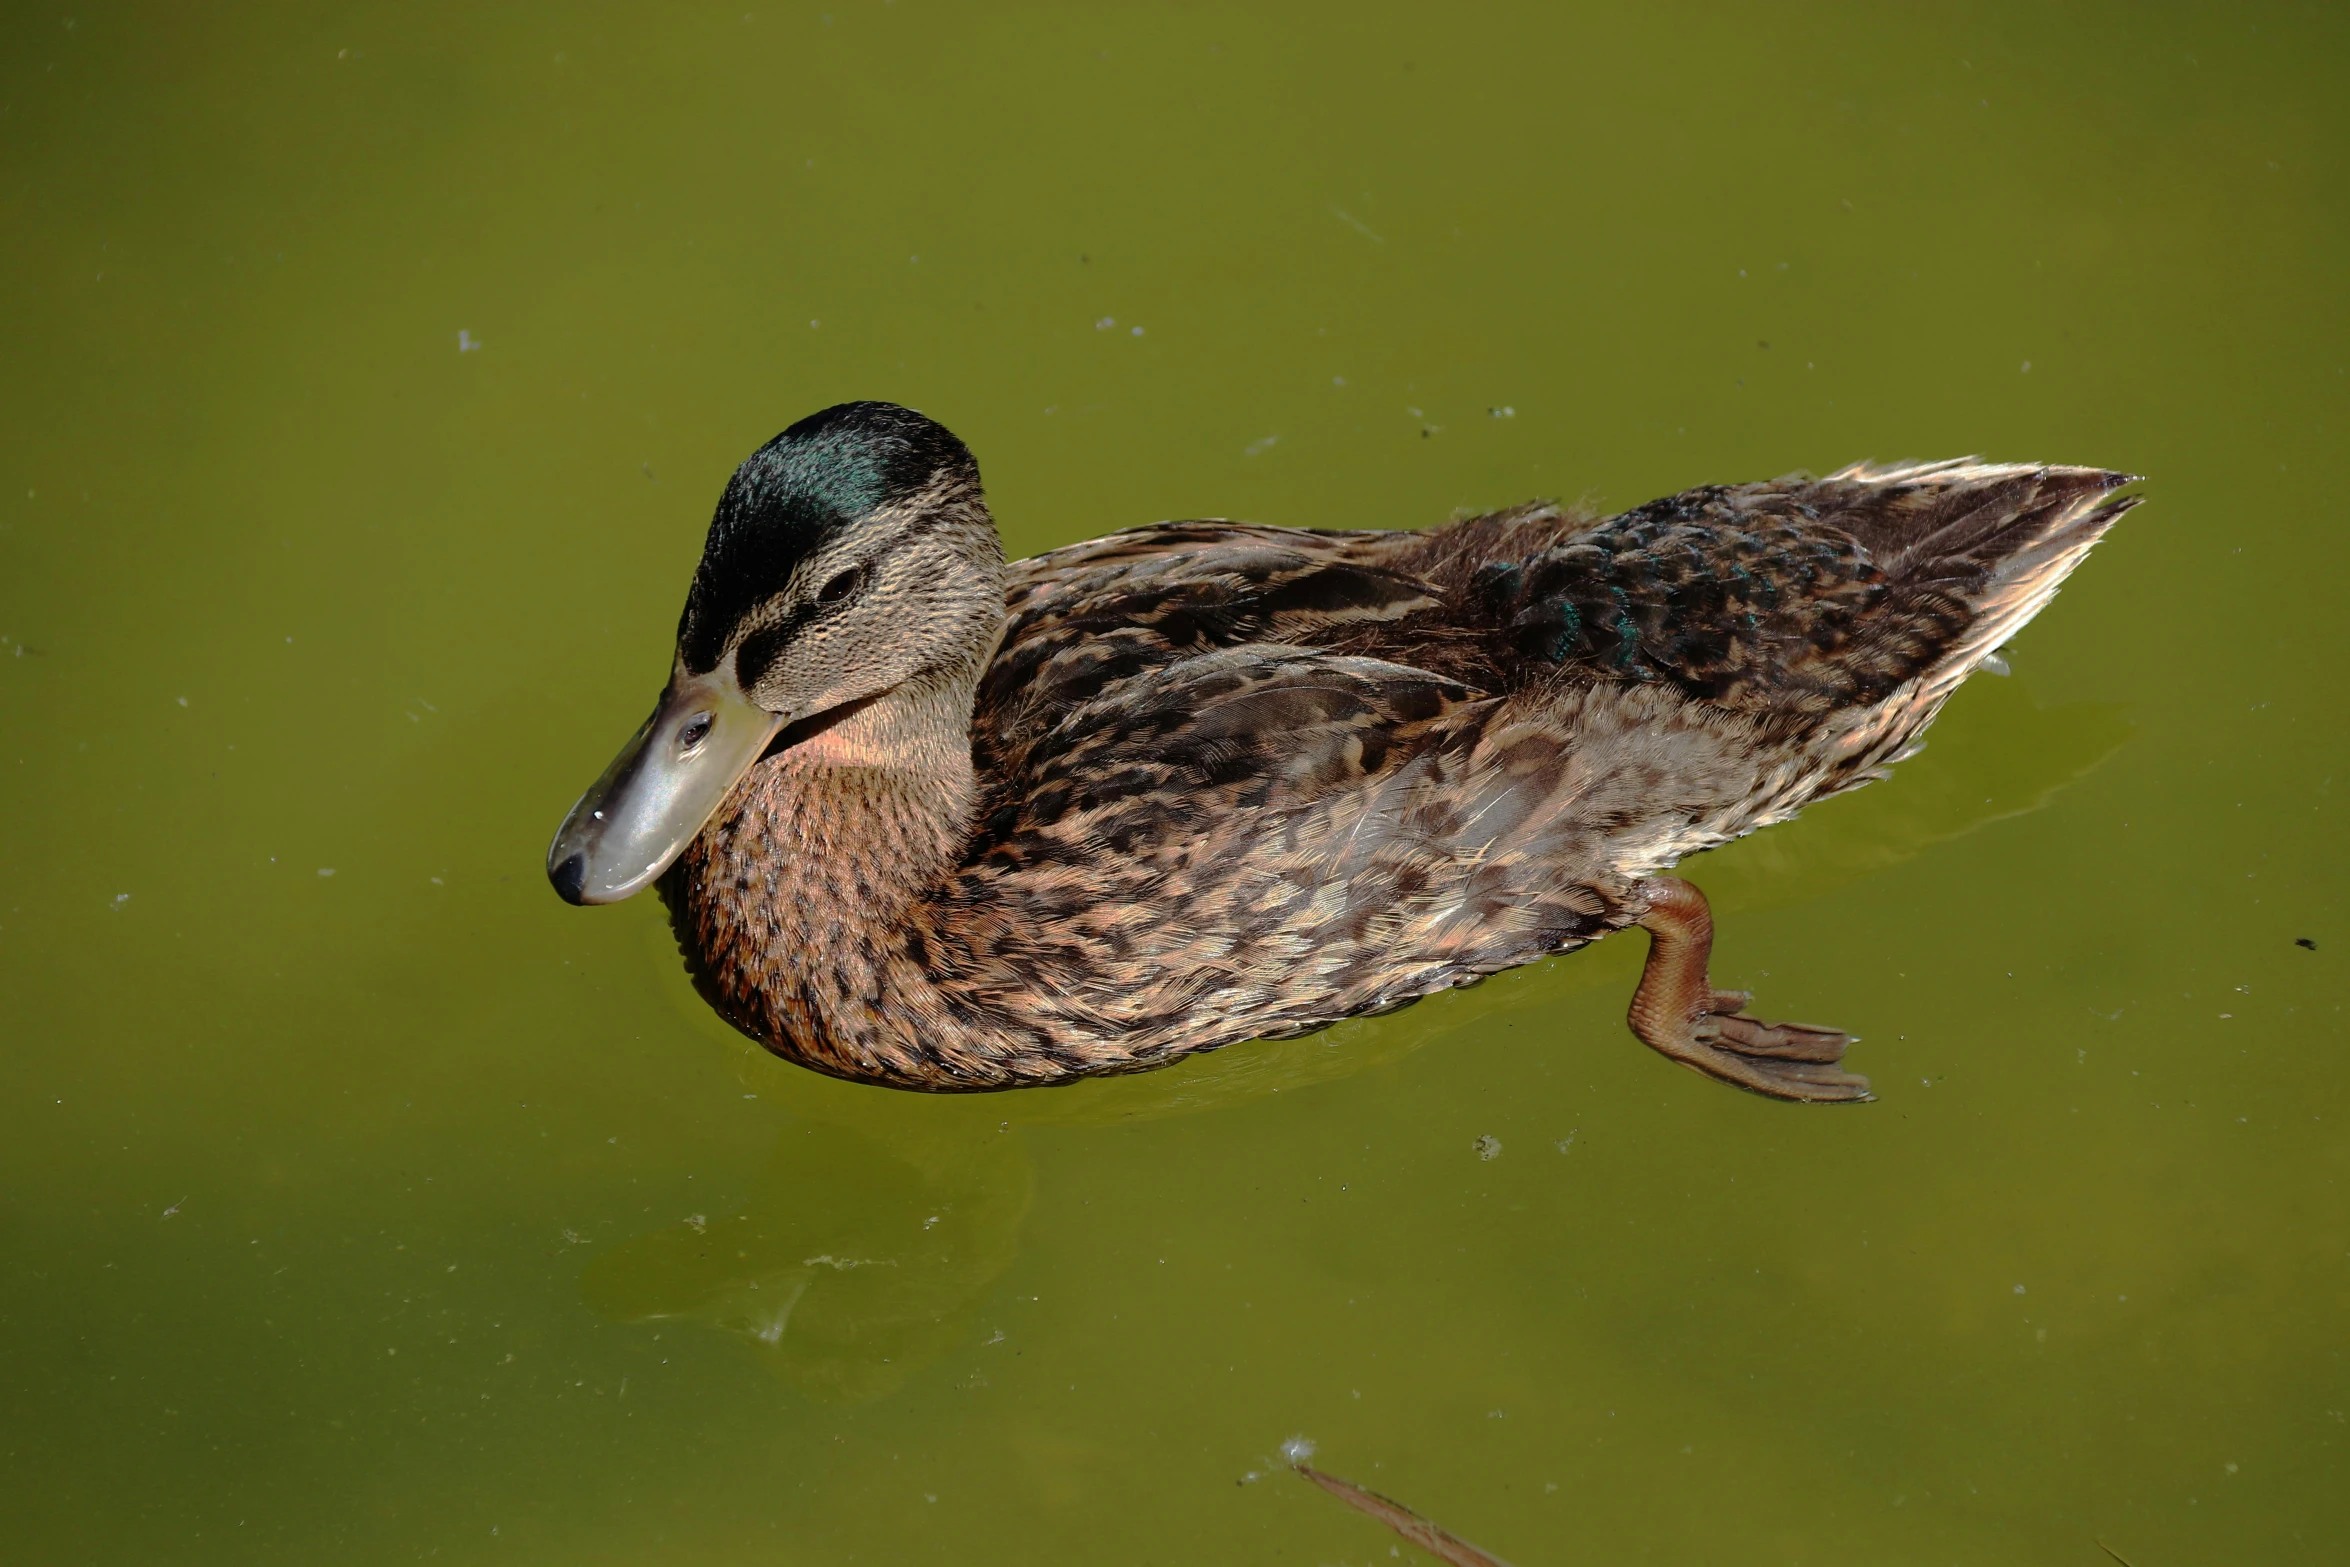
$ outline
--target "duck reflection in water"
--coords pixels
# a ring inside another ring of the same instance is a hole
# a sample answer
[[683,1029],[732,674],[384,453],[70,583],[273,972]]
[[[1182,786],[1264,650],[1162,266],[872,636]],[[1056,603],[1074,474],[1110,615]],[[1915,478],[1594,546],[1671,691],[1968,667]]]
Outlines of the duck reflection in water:
[[811,1396],[856,1403],[887,1395],[964,1339],[969,1310],[1012,1263],[1034,1183],[1020,1138],[992,1119],[983,1126],[958,1116],[948,1122],[861,1128],[801,1120],[788,1127],[738,1213],[694,1216],[595,1257],[580,1284],[589,1306],[608,1318],[629,1323],[681,1318],[738,1336],[780,1377]]

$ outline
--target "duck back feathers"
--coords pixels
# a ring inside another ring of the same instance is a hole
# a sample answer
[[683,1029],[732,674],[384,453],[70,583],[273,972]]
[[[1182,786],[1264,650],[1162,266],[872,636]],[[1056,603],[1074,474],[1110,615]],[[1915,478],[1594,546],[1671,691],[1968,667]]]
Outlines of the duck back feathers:
[[1523,559],[1489,558],[1470,577],[1474,609],[1500,630],[1505,648],[1530,664],[1569,667],[1594,680],[1666,681],[1696,700],[1799,718],[1878,701],[1955,655],[1978,660],[2015,631],[2128,503],[2097,513],[2085,504],[2126,480],[2098,470],[1944,464],[1884,470],[1852,467],[1826,478],[1704,488],[1661,499],[1591,526]]

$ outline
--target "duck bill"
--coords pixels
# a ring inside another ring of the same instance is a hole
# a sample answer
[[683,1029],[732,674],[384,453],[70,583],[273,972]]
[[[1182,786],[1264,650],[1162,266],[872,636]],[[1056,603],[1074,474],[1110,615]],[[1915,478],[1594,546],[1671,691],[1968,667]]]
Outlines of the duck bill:
[[727,671],[692,677],[681,671],[674,677],[651,716],[565,818],[548,852],[548,875],[557,892],[572,904],[604,904],[627,898],[658,877],[688,845],[782,727],[783,719],[759,707],[742,694]]

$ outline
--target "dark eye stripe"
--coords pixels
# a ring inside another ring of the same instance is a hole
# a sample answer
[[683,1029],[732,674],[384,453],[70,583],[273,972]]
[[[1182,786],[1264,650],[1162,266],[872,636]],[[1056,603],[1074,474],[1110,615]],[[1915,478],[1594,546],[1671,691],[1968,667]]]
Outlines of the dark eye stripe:
[[753,632],[743,638],[736,651],[736,674],[738,687],[747,692],[761,680],[791,642],[796,639],[815,617],[813,609],[803,608],[787,615],[777,623]]
[[[860,561],[838,570],[822,584],[813,598],[785,614],[777,623],[746,635],[735,651],[738,686],[747,691],[754,686],[781,656],[785,648],[823,614],[852,599],[870,581],[872,561]],[[846,585],[837,595],[832,591],[845,580]]]

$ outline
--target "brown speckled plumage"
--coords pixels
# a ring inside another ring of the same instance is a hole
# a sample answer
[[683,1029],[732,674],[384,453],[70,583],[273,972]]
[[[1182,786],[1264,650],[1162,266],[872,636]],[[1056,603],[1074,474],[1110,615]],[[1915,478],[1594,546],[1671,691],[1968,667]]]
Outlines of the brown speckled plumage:
[[[1308,532],[1207,521],[1139,528],[1002,567],[973,470],[949,471],[842,532],[822,572],[865,539],[876,618],[858,635],[923,641],[923,625],[888,613],[893,571],[957,627],[899,678],[789,729],[741,782],[662,882],[687,958],[712,1005],[779,1054],[837,1076],[932,1091],[1004,1088],[1158,1066],[1190,1053],[1381,1011],[1644,921],[1672,864],[1875,777],[1903,754],[1960,680],[2020,627],[2131,501],[2103,501],[2124,478],[2094,469],[1946,463],[1693,490],[1603,520],[1536,505],[1417,532]],[[1832,1069],[1843,1037],[1816,1030],[1796,1042],[1721,1045],[1765,1060],[1762,1081],[1650,1042],[1716,1075],[1786,1097],[1861,1097],[1866,1085]],[[1683,1031],[1713,1041],[1738,1000],[1703,990],[1703,930]],[[1004,603],[1000,642],[971,603]],[[939,583],[968,579],[959,610]]]

